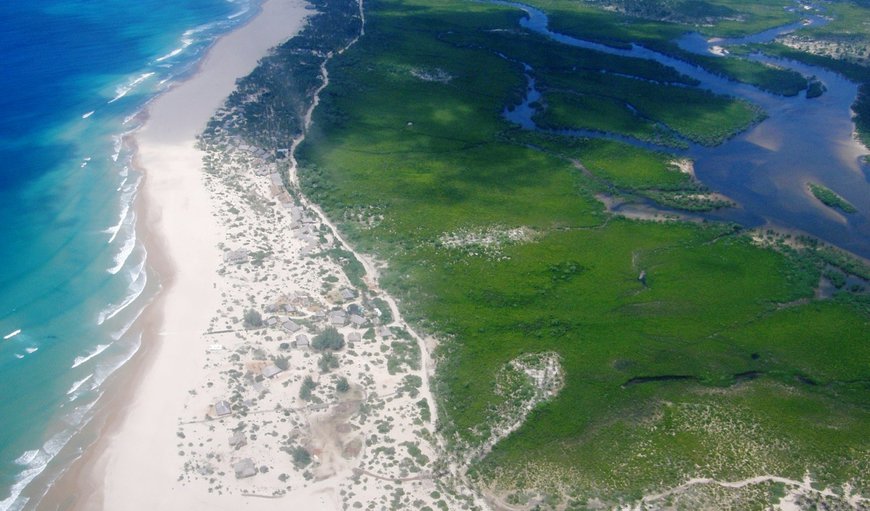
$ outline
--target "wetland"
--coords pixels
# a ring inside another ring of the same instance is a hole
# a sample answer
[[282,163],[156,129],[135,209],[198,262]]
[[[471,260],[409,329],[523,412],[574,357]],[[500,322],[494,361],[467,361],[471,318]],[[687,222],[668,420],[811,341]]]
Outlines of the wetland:
[[[826,11],[803,12],[790,3],[741,4],[723,1],[694,21],[633,14],[627,2],[610,7],[565,0],[534,0],[528,5],[456,1],[367,1],[365,34],[350,49],[332,57],[306,139],[297,149],[300,189],[332,219],[355,249],[380,260],[380,285],[395,297],[408,323],[437,339],[433,381],[442,463],[473,484],[494,508],[551,509],[655,505],[759,508],[783,502],[861,504],[870,487],[870,424],[867,265],[858,257],[870,255],[869,194],[863,137],[861,64],[784,46],[791,31],[821,40],[854,28],[843,15],[867,10],[856,4],[825,4]],[[239,136],[283,148],[296,132],[277,130],[268,116],[248,116]],[[300,109],[284,95],[264,93],[247,107],[292,119]],[[820,202],[808,189],[809,182],[827,187],[858,210],[846,216]],[[304,72],[299,50],[266,67],[279,77]]]

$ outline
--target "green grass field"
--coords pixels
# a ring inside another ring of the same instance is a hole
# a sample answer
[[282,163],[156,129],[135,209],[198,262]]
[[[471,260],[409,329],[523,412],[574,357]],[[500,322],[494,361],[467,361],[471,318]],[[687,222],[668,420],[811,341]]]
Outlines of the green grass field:
[[[870,440],[868,376],[870,312],[866,298],[849,296],[825,303],[811,300],[822,267],[753,244],[730,225],[638,222],[608,216],[593,195],[605,189],[682,190],[694,185],[670,165],[671,156],[602,141],[574,141],[519,132],[500,117],[504,107],[518,103],[526,84],[519,61],[530,63],[547,89],[548,121],[646,136],[650,125],[635,124],[625,102],[690,139],[713,143],[754,121],[759,113],[747,104],[684,86],[676,99],[670,87],[631,78],[667,74],[668,70],[632,59],[589,57],[578,71],[563,64],[581,53],[552,46],[535,56],[537,38],[516,29],[519,11],[472,2],[421,0],[374,0],[367,2],[366,37],[330,64],[330,82],[315,113],[313,128],[299,152],[303,189],[336,219],[355,245],[389,262],[382,283],[400,298],[404,311],[416,324],[439,335],[437,386],[442,434],[458,442],[480,442],[498,406],[494,377],[507,362],[523,354],[555,350],[561,357],[567,383],[555,399],[536,408],[524,424],[474,467],[473,476],[495,488],[532,490],[578,506],[593,496],[611,504],[694,477],[742,478],[767,473],[801,479],[807,470],[824,485],[849,481],[867,493]],[[665,36],[677,29],[635,22],[617,30],[610,24],[591,25],[600,40],[621,41],[636,34]],[[573,2],[540,0],[541,8],[576,12],[559,23],[581,23],[614,16]],[[526,240],[481,246],[479,234],[523,227],[533,234]],[[758,14],[753,28],[780,21],[771,7]],[[450,236],[469,240],[463,247],[444,243]],[[591,105],[588,97],[611,98]]]

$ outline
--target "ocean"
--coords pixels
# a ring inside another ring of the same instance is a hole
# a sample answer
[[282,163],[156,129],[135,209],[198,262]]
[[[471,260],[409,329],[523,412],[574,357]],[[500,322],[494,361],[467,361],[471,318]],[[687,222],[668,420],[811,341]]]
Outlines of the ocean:
[[140,344],[140,334],[131,326],[161,286],[148,270],[146,250],[136,237],[136,218],[132,206],[142,177],[131,165],[131,149],[125,136],[140,126],[148,101],[195,70],[197,62],[217,37],[243,23],[256,13],[258,0],[42,0],[38,2],[0,2],[0,49],[5,71],[0,86],[0,300],[0,511],[23,509],[36,501],[41,489],[71,461],[87,440],[75,436],[99,407],[106,379],[133,356]]

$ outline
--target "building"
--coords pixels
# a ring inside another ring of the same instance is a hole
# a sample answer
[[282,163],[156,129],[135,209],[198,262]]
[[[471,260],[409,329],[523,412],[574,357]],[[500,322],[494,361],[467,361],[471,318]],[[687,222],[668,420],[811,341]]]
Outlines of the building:
[[226,400],[222,400],[217,402],[214,406],[215,410],[216,417],[221,417],[229,415],[232,413],[230,405]]
[[310,345],[308,336],[304,334],[301,334],[296,337],[296,347],[299,348],[308,348]]
[[244,263],[248,261],[248,250],[244,249],[245,248],[227,252],[224,255],[224,262],[231,264],[240,264]]
[[282,369],[278,367],[274,364],[270,364],[262,369],[261,374],[266,378],[271,378],[283,371]]
[[238,449],[247,444],[247,440],[243,432],[239,431],[231,436],[228,441],[229,445],[234,448]]
[[257,474],[258,472],[254,464],[252,459],[248,458],[242,460],[232,465],[235,473],[236,478],[239,479],[251,477]]
[[347,301],[352,300],[356,297],[356,293],[353,289],[347,288],[343,288],[340,290],[340,294],[341,298]]
[[344,326],[347,322],[347,316],[345,312],[341,310],[333,311],[328,314],[328,319],[329,323],[333,326],[339,327]]
[[302,328],[300,325],[291,320],[288,320],[282,324],[282,328],[286,331],[290,333],[296,332]]

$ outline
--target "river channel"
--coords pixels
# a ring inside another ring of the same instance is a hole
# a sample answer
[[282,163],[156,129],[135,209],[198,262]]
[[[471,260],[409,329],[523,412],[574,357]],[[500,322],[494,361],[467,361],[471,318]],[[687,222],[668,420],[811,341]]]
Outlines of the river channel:
[[[703,214],[704,218],[737,222],[748,227],[768,226],[784,230],[806,233],[870,260],[870,166],[861,162],[870,151],[856,140],[851,108],[857,96],[858,85],[836,73],[823,68],[757,54],[749,58],[796,71],[807,77],[816,76],[828,89],[821,97],[809,99],[802,93],[793,97],[784,97],[718,76],[690,63],[635,45],[628,49],[620,49],[549,31],[547,14],[527,5],[508,2],[490,1],[524,10],[527,16],[519,21],[522,27],[564,44],[616,55],[654,60],[697,80],[700,88],[747,100],[763,108],[768,117],[759,124],[715,147],[692,144],[684,151],[661,147],[620,135],[583,130],[563,134],[614,139],[649,149],[666,151],[694,160],[696,177],[708,187],[733,199],[739,205]],[[715,56],[714,48],[751,42],[762,43],[801,27],[801,22],[742,38],[710,40],[694,33],[687,34],[677,42],[684,50]],[[536,113],[532,105],[541,96],[535,87],[534,70],[526,65],[526,75],[530,85],[523,104],[505,110],[505,117],[527,129],[538,129],[531,117]],[[808,192],[807,182],[823,184],[851,202],[858,212],[848,214],[826,207]],[[824,23],[823,17],[808,17],[809,24]]]

